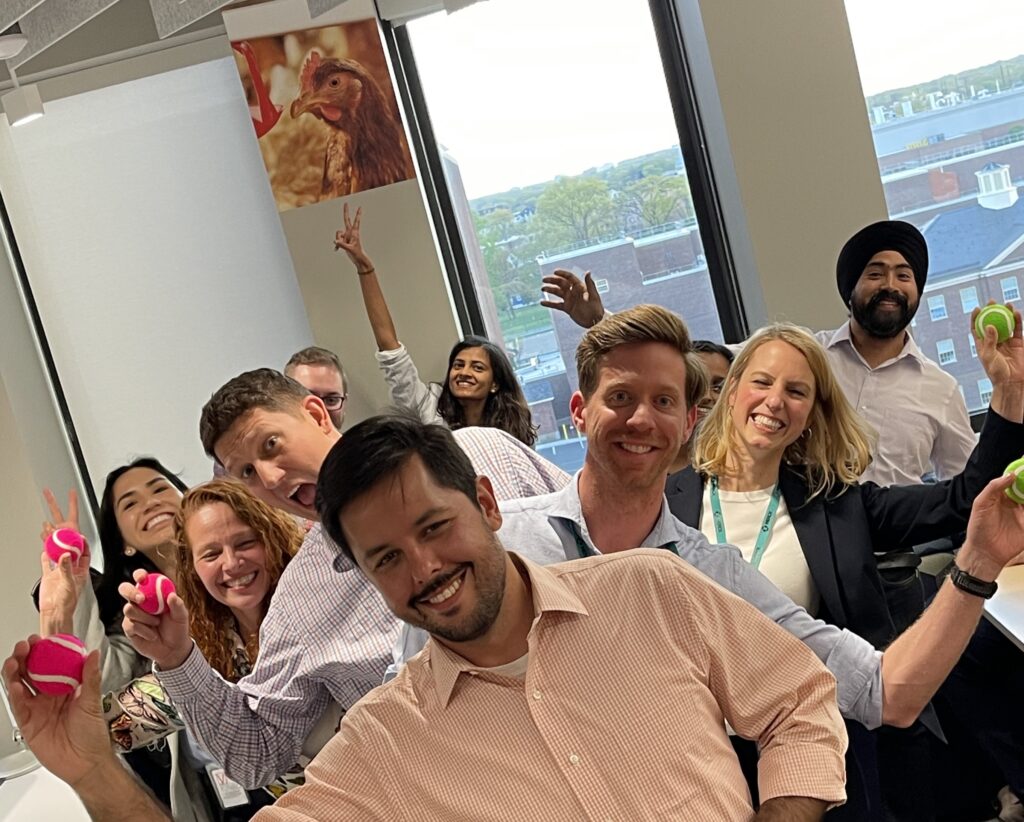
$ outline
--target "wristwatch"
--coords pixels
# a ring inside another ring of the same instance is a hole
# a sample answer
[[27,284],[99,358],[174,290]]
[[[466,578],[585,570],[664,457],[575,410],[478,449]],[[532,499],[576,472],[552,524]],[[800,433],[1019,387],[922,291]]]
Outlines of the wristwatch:
[[965,572],[954,564],[950,573],[950,579],[955,587],[967,593],[986,599],[992,598],[998,587],[996,581],[984,581]]

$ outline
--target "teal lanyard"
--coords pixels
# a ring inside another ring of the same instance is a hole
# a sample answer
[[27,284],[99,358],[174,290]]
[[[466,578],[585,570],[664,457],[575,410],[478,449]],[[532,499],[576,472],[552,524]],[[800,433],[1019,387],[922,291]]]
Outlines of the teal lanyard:
[[[588,544],[583,538],[576,523],[570,519],[564,518],[562,520],[569,529],[574,538],[577,549],[581,558],[599,555],[597,551]],[[656,547],[669,550],[678,555],[677,543],[672,541]]]
[[[776,483],[764,515],[759,533],[756,539],[754,550],[750,563],[754,568],[758,568],[769,541],[776,516],[781,496],[780,484]],[[713,475],[710,479],[710,499],[717,543],[724,544],[728,542],[725,529],[725,525],[719,497],[718,478]]]

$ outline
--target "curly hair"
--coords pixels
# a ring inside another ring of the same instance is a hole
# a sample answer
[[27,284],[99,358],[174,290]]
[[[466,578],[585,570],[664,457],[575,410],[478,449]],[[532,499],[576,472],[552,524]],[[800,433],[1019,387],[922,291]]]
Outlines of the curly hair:
[[450,375],[453,363],[458,355],[467,348],[481,348],[488,354],[496,391],[487,396],[481,420],[481,426],[501,429],[532,448],[536,440],[537,428],[533,424],[531,414],[521,387],[516,379],[512,365],[505,353],[496,345],[487,339],[471,335],[456,343],[450,351],[446,375],[438,402],[438,413],[452,430],[466,426],[464,409],[461,404],[453,395],[450,388]]
[[[211,666],[229,681],[236,681],[244,674],[236,669],[231,631],[236,625],[234,616],[228,607],[214,598],[204,586],[195,570],[192,546],[188,543],[187,524],[193,515],[210,504],[224,503],[234,512],[240,521],[254,530],[262,543],[266,558],[265,567],[269,578],[268,591],[263,603],[264,614],[283,571],[302,543],[303,535],[300,528],[290,516],[269,506],[254,496],[240,482],[222,477],[197,486],[186,493],[174,523],[179,582],[176,590],[188,609],[191,635]],[[254,664],[258,653],[258,635],[247,639],[245,649],[250,665]]]
[[702,423],[692,459],[697,470],[705,475],[726,475],[729,451],[734,447],[731,407],[728,401],[734,394],[754,354],[761,345],[773,341],[782,341],[797,349],[806,359],[815,380],[814,404],[807,421],[810,435],[801,437],[787,447],[783,455],[784,462],[802,469],[811,492],[808,500],[822,493],[840,495],[847,486],[856,484],[871,460],[871,447],[875,434],[856,413],[837,383],[824,348],[807,330],[789,323],[776,323],[763,328],[752,335],[734,361],[723,385],[720,400]]

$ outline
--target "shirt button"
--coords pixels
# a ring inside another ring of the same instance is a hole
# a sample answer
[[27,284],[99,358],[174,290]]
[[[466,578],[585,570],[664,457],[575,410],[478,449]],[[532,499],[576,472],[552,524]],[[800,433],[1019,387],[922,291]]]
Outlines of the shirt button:
[[540,690],[535,689],[532,695],[534,700],[541,700],[542,698],[542,694]]
[[569,756],[569,760],[571,764],[575,765],[579,765],[581,760],[577,754],[574,753]]

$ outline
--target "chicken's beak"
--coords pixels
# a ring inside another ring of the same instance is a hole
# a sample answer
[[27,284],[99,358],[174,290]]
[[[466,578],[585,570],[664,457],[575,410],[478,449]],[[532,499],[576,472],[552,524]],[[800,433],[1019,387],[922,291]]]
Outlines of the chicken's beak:
[[312,101],[307,97],[301,96],[292,101],[290,108],[290,114],[293,119],[308,111],[312,108]]

